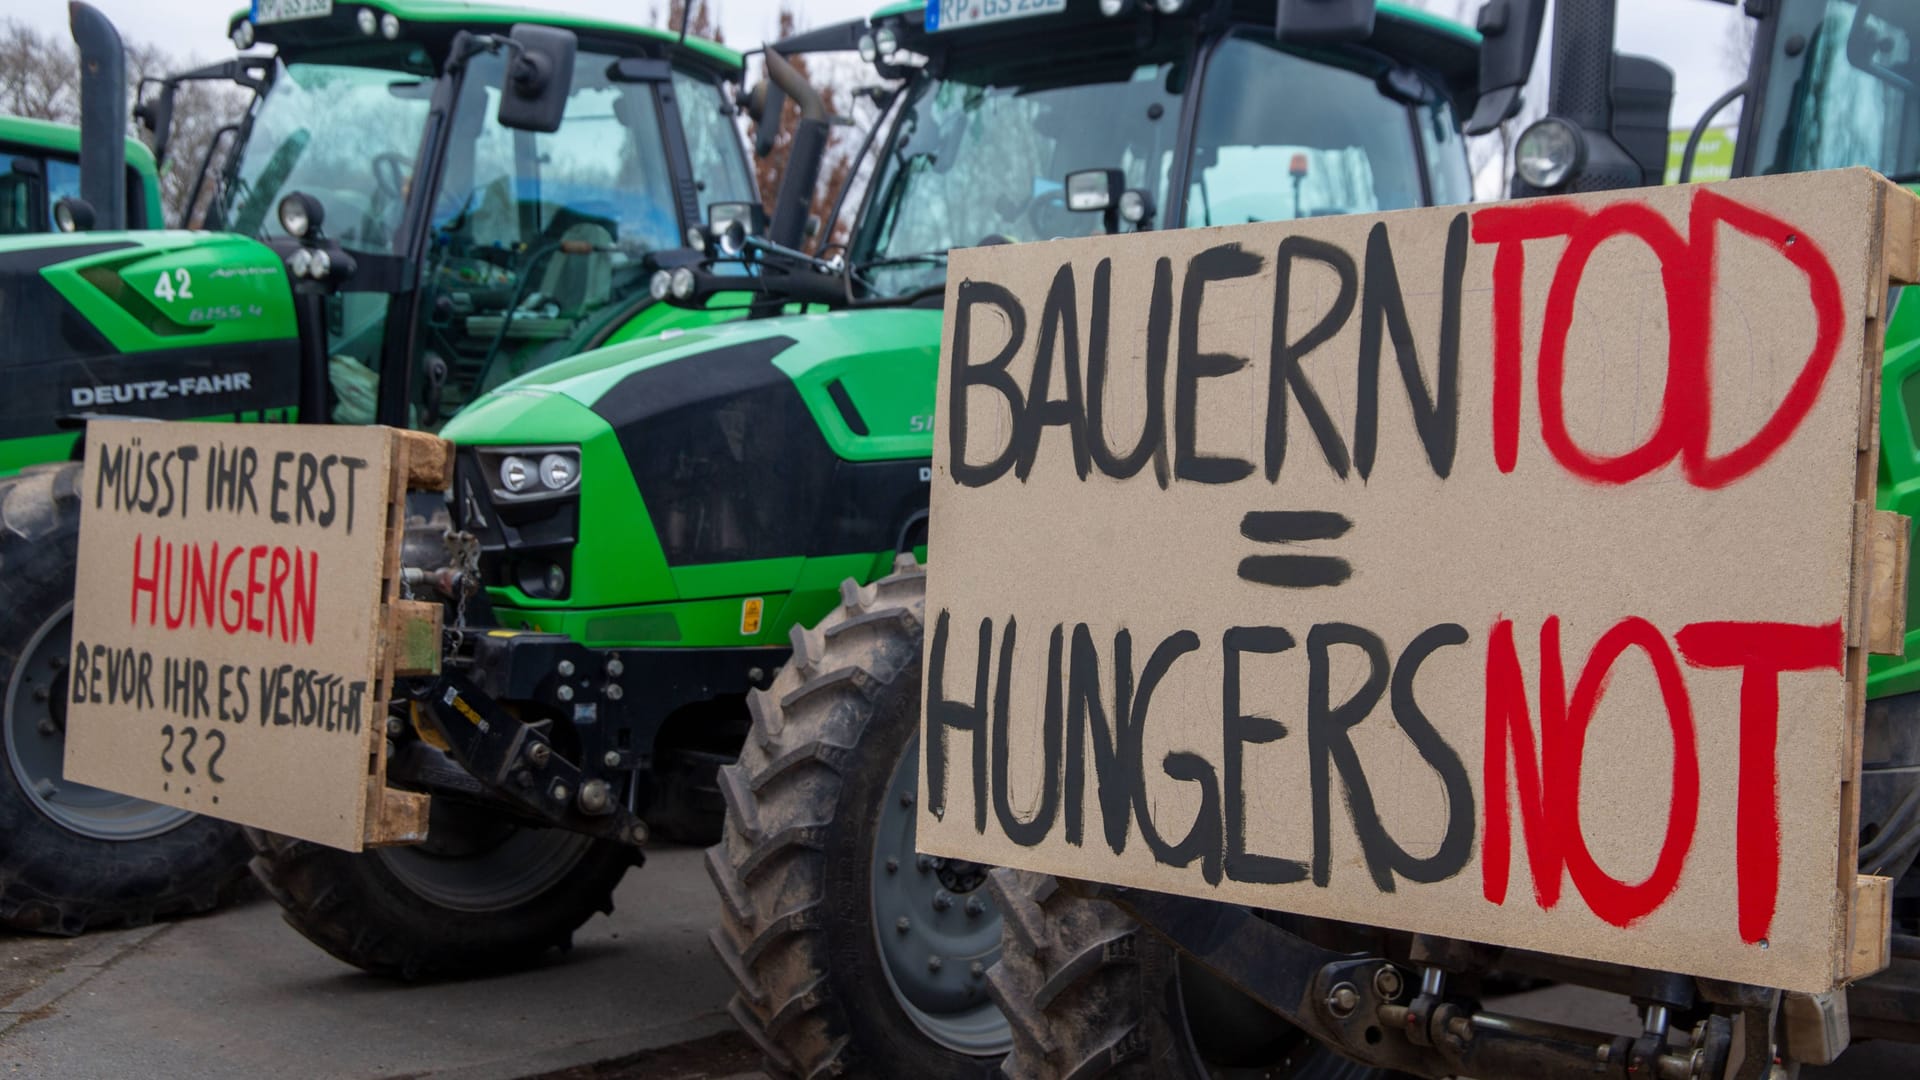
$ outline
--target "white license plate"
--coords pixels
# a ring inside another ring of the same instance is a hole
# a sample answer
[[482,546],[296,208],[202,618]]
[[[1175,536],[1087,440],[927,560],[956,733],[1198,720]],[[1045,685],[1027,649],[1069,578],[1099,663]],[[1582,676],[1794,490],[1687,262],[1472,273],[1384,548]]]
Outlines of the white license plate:
[[927,0],[924,28],[929,32],[953,30],[1006,20],[1058,13],[1064,11],[1067,0]]
[[251,16],[253,23],[260,25],[323,17],[331,14],[334,0],[254,0]]

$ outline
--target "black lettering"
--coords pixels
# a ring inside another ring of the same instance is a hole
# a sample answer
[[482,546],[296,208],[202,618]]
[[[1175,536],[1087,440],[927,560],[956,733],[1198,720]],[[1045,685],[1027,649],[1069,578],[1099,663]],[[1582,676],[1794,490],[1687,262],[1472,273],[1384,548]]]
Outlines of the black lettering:
[[927,728],[925,755],[930,812],[938,819],[944,819],[947,788],[946,729],[967,732],[972,738],[971,758],[974,820],[975,831],[984,835],[987,809],[986,707],[992,639],[992,620],[983,618],[980,622],[974,695],[971,704],[948,699],[944,687],[950,613],[943,609],[937,619],[928,662],[926,718]]
[[1251,853],[1247,850],[1244,775],[1244,745],[1274,743],[1289,733],[1283,722],[1263,715],[1244,713],[1241,706],[1240,674],[1242,653],[1279,654],[1294,647],[1295,641],[1287,631],[1278,627],[1233,627],[1223,634],[1223,671],[1222,702],[1225,821],[1224,875],[1236,881],[1259,884],[1283,884],[1303,881],[1307,876],[1307,863],[1293,859]]
[[321,460],[319,468],[319,478],[325,493],[325,508],[316,515],[315,520],[323,528],[330,527],[336,515],[337,502],[331,479],[331,470],[338,460],[336,455],[329,454]]
[[1369,234],[1362,305],[1354,451],[1354,467],[1364,481],[1371,475],[1377,444],[1379,373],[1383,326],[1390,339],[1409,398],[1416,429],[1435,474],[1443,478],[1450,474],[1456,447],[1459,397],[1458,372],[1458,313],[1460,278],[1464,270],[1467,233],[1467,214],[1457,214],[1450,227],[1443,275],[1446,280],[1442,329],[1435,387],[1430,391],[1421,371],[1385,224],[1376,222]]
[[[1026,482],[1031,472],[1045,427],[1064,426],[1069,433],[1077,477],[1085,481],[1092,467],[1087,445],[1078,338],[1078,313],[1073,269],[1070,263],[1059,267],[1044,303],[1025,413],[1018,424],[1015,440],[1020,446],[1014,470],[1017,478]],[[1063,399],[1050,396],[1056,348],[1060,351],[1065,395]]]
[[1264,259],[1234,243],[1217,245],[1195,256],[1187,265],[1182,291],[1176,359],[1175,445],[1174,474],[1179,479],[1212,484],[1232,483],[1252,473],[1253,463],[1236,457],[1202,454],[1197,448],[1198,385],[1201,380],[1229,375],[1247,366],[1248,358],[1225,353],[1201,353],[1198,342],[1206,284],[1251,276],[1260,272]]
[[[1064,781],[1065,839],[1074,846],[1082,845],[1087,731],[1091,729],[1097,800],[1107,844],[1116,855],[1124,852],[1128,837],[1131,806],[1130,789],[1123,771],[1121,752],[1128,740],[1126,730],[1110,730],[1100,694],[1098,656],[1085,623],[1075,625],[1070,648],[1067,697],[1068,703]],[[1116,719],[1125,713],[1123,703],[1131,697],[1133,674],[1129,632],[1123,628],[1115,634],[1114,656]]]
[[[952,475],[957,483],[970,487],[984,486],[1005,474],[1019,451],[1025,408],[1023,395],[1007,368],[1024,341],[1025,314],[1017,298],[1008,290],[994,283],[963,280],[956,290],[947,434]],[[976,386],[991,388],[1002,396],[1013,413],[1009,441],[993,459],[979,466],[966,461],[970,389]],[[968,363],[974,307],[988,303],[999,309],[1009,324],[1008,342],[993,358],[982,364]]]
[[[1331,469],[1344,480],[1351,465],[1346,444],[1299,362],[1335,336],[1353,312],[1357,291],[1357,271],[1351,256],[1333,244],[1300,236],[1289,236],[1278,246],[1265,438],[1265,478],[1276,482],[1285,459],[1288,439],[1289,397],[1296,400]],[[1322,317],[1297,340],[1288,341],[1288,325],[1292,302],[1291,273],[1295,260],[1316,260],[1334,271],[1340,283],[1333,303]]]
[[[1350,735],[1350,729],[1366,718],[1387,688],[1390,668],[1386,648],[1377,634],[1351,624],[1327,623],[1314,626],[1308,633],[1309,674],[1308,725],[1311,794],[1314,806],[1312,880],[1317,887],[1329,884],[1331,851],[1331,765],[1338,768],[1346,794],[1347,809],[1374,882],[1381,892],[1395,892],[1394,881],[1380,849],[1386,837]],[[1331,649],[1338,644],[1359,648],[1366,654],[1370,668],[1365,682],[1337,707],[1331,701]]]
[[294,460],[294,452],[282,450],[275,453],[273,460],[271,475],[271,487],[269,507],[269,518],[276,523],[287,523],[291,520],[290,513],[281,509],[281,496],[283,492],[290,490],[291,484],[283,475],[283,467]]
[[1104,397],[1108,366],[1111,259],[1102,259],[1095,271],[1086,374],[1086,442],[1093,464],[1104,474],[1122,480],[1137,474],[1149,458],[1153,459],[1157,481],[1164,490],[1169,484],[1169,472],[1164,430],[1164,392],[1172,314],[1172,263],[1166,256],[1156,261],[1148,314],[1144,383],[1146,414],[1139,439],[1122,455],[1110,449],[1106,439]]
[[301,452],[297,463],[294,513],[296,524],[316,520],[317,516],[313,496],[313,491],[318,472],[318,461],[312,453]]
[[1447,805],[1447,826],[1438,850],[1423,859],[1410,854],[1382,830],[1389,862],[1395,871],[1412,882],[1429,883],[1448,879],[1463,870],[1472,854],[1476,805],[1470,778],[1459,756],[1427,719],[1415,700],[1414,681],[1422,662],[1440,648],[1465,644],[1470,638],[1465,628],[1457,624],[1440,624],[1420,633],[1401,655],[1393,671],[1390,700],[1396,722],[1442,782]]
[[344,456],[338,459],[340,463],[347,471],[346,489],[347,493],[347,508],[345,518],[345,530],[349,535],[353,531],[355,512],[355,498],[354,473],[368,465],[365,459]]
[[1127,731],[1128,758],[1132,765],[1133,801],[1144,841],[1161,864],[1183,868],[1199,857],[1203,878],[1211,885],[1221,881],[1220,792],[1212,767],[1199,755],[1187,752],[1168,753],[1161,764],[1164,772],[1172,779],[1201,785],[1201,804],[1188,834],[1176,844],[1166,843],[1152,819],[1144,767],[1144,732],[1152,694],[1176,659],[1199,648],[1198,635],[1185,629],[1168,637],[1153,651],[1141,675],[1138,692],[1128,706],[1132,717],[1122,716],[1120,726]]
[[1061,678],[1062,628],[1056,624],[1051,638],[1047,671],[1047,687],[1042,727],[1042,787],[1039,807],[1031,820],[1021,821],[1012,807],[1009,779],[1009,742],[1012,663],[1016,645],[1016,621],[1009,618],[1002,639],[995,696],[992,738],[992,792],[996,817],[1005,835],[1017,844],[1030,847],[1038,845],[1050,830],[1058,811],[1062,723]]

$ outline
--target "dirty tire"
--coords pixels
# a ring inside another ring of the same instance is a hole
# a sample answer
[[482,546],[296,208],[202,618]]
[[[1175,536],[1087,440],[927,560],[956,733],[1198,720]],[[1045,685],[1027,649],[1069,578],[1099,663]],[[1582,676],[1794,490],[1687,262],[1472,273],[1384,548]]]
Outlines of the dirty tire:
[[[635,860],[629,848],[562,832],[534,834],[553,843],[582,843],[579,855],[524,897],[480,911],[480,905],[455,906],[420,893],[380,851],[349,852],[248,828],[246,834],[254,849],[253,873],[280,905],[286,922],[337,959],[372,974],[409,981],[465,977],[523,969],[551,950],[569,950],[573,932],[596,913],[612,913],[612,891]],[[441,800],[436,800],[429,839],[441,820]]]
[[737,986],[728,1011],[780,1075],[800,1077],[959,1078],[992,1076],[998,1054],[976,1058],[949,1049],[923,1034],[896,999],[871,924],[872,843],[880,808],[902,748],[917,734],[926,577],[909,555],[901,557],[893,574],[867,586],[843,585],[843,603],[816,628],[792,630],[793,657],[769,688],[749,696],[754,721],[739,762],[721,769],[721,787],[728,809],[724,838],[707,852],[708,869],[721,898],[721,925],[709,934],[712,945]]
[[[1183,967],[1176,949],[1110,903],[1070,895],[1050,875],[1001,868],[991,871],[987,885],[1002,915],[1003,941],[1000,960],[988,973],[989,990],[1011,1024],[1015,1041],[1001,1068],[1008,1080],[1200,1080],[1214,1075],[1280,1077],[1292,1080],[1376,1080],[1391,1075],[1346,1059],[1308,1038],[1222,984],[1207,986],[1205,1004],[1190,1009],[1183,988]],[[1189,1012],[1227,1030],[1208,1052],[1201,1047],[1208,1037],[1191,1029]]]
[[[167,811],[146,802],[97,793],[108,807],[135,807],[151,828],[107,818],[102,835],[91,835],[62,820],[27,790],[19,752],[32,753],[27,744],[40,743],[41,762],[55,761],[64,739],[54,721],[64,722],[66,652],[46,644],[67,636],[75,586],[81,465],[73,463],[32,467],[0,482],[0,707],[9,738],[0,762],[0,924],[16,930],[71,935],[94,929],[145,925],[158,918],[209,911],[231,899],[245,887],[246,845],[238,828],[221,821]],[[37,770],[41,779],[52,781],[55,766]],[[59,783],[61,791],[92,790]]]

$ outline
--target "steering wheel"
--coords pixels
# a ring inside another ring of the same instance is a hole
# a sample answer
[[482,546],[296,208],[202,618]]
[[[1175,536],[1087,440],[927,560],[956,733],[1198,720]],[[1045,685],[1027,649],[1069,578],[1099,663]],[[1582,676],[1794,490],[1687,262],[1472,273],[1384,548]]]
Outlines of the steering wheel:
[[[1058,205],[1060,213],[1066,213],[1064,188],[1056,188],[1037,193],[1031,197],[1016,211],[1006,215],[1005,219],[1009,224],[1024,221],[1031,226],[1028,239],[1043,239],[1064,234],[1046,227],[1039,221],[1038,212],[1044,207]],[[1008,205],[1002,202],[1001,207]]]
[[382,152],[374,156],[371,162],[371,169],[379,192],[395,201],[403,201],[405,180],[412,163],[411,157],[395,152]]

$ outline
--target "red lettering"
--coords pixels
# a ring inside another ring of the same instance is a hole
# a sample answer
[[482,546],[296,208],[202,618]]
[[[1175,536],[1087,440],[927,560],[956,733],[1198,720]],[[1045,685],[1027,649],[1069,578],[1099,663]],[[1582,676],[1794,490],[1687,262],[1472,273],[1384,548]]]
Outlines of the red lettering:
[[309,645],[313,642],[317,596],[318,562],[317,552],[306,552],[308,561],[304,572],[299,552],[296,548],[293,560],[294,578],[292,604],[293,619],[296,632],[302,634]]
[[[1507,792],[1507,747],[1512,743],[1518,801],[1536,900],[1542,909],[1552,909],[1559,900],[1562,863],[1556,838],[1546,815],[1542,760],[1535,752],[1525,686],[1513,640],[1512,622],[1502,617],[1492,628],[1486,668],[1485,753],[1483,764],[1484,834],[1482,858],[1483,896],[1493,904],[1505,903],[1510,865],[1511,833]],[[1557,617],[1549,617],[1541,627],[1541,742],[1549,754],[1562,728],[1565,697]]]
[[245,552],[245,547],[237,545],[230,550],[221,566],[220,582],[226,601],[231,601],[230,605],[223,600],[220,627],[228,634],[236,634],[244,624],[246,596],[234,579],[234,564]]
[[[189,556],[187,549],[181,549],[181,576],[177,583],[172,573],[172,561],[175,545],[169,542],[165,548],[165,563],[161,575],[161,594],[164,623],[167,629],[177,629],[189,618],[189,598],[186,584],[187,564]],[[177,611],[174,602],[177,595],[179,602]]]
[[[1569,875],[1595,915],[1616,926],[1627,927],[1658,908],[1675,890],[1692,843],[1698,818],[1700,781],[1696,734],[1684,679],[1664,636],[1647,620],[1629,616],[1603,634],[1587,660],[1568,707],[1566,739],[1560,741],[1563,757],[1557,770],[1550,769],[1549,810],[1555,820],[1563,823],[1563,851]],[[1606,688],[1613,665],[1627,648],[1641,648],[1651,663],[1659,685],[1673,741],[1672,783],[1666,830],[1654,868],[1645,881],[1631,885],[1614,878],[1597,865],[1586,845],[1579,821],[1580,783],[1586,731]]]
[[291,571],[289,554],[285,548],[277,546],[271,552],[266,622],[268,633],[274,633],[276,624],[281,641],[291,642],[291,634],[288,624],[288,613],[284,590]]
[[1736,868],[1739,932],[1744,941],[1755,944],[1768,936],[1777,900],[1781,844],[1778,801],[1778,680],[1785,671],[1841,670],[1845,641],[1838,621],[1820,625],[1750,622],[1711,622],[1688,625],[1675,635],[1680,652],[1689,665],[1701,668],[1738,668],[1742,669],[1736,817]]
[[189,623],[197,625],[202,621],[209,627],[217,625],[217,578],[215,568],[219,561],[219,544],[215,541],[209,554],[196,544],[192,549],[191,572],[188,588],[193,601],[193,613],[189,619]]
[[[1705,489],[1723,488],[1762,466],[1787,441],[1809,413],[1836,358],[1844,310],[1836,275],[1821,249],[1786,222],[1706,190],[1693,193],[1686,239],[1663,216],[1642,202],[1614,202],[1592,213],[1558,200],[1487,208],[1473,215],[1474,241],[1495,244],[1493,313],[1492,436],[1496,467],[1510,473],[1517,461],[1523,382],[1525,241],[1559,237],[1568,241],[1555,269],[1543,313],[1538,374],[1541,439],[1557,462],[1571,474],[1598,484],[1624,484],[1679,459],[1688,482]],[[1614,456],[1593,456],[1576,444],[1567,428],[1564,396],[1565,350],[1583,270],[1599,245],[1616,237],[1637,237],[1659,259],[1669,327],[1667,378],[1655,427],[1640,446]],[[1721,223],[1770,245],[1807,277],[1816,319],[1814,347],[1781,404],[1747,443],[1717,458],[1710,453],[1713,301]]]
[[141,594],[146,593],[149,602],[148,621],[150,626],[154,621],[157,604],[157,595],[161,579],[161,538],[156,536],[153,546],[153,564],[151,574],[143,577],[141,571],[141,559],[140,548],[144,538],[142,534],[136,536],[133,552],[132,580],[130,603],[130,623],[138,626],[138,607]]
[[267,587],[258,579],[258,562],[269,553],[267,545],[254,545],[248,551],[248,563],[245,606],[246,616],[246,627],[250,632],[261,633],[265,624],[257,614],[256,598],[264,592]]

